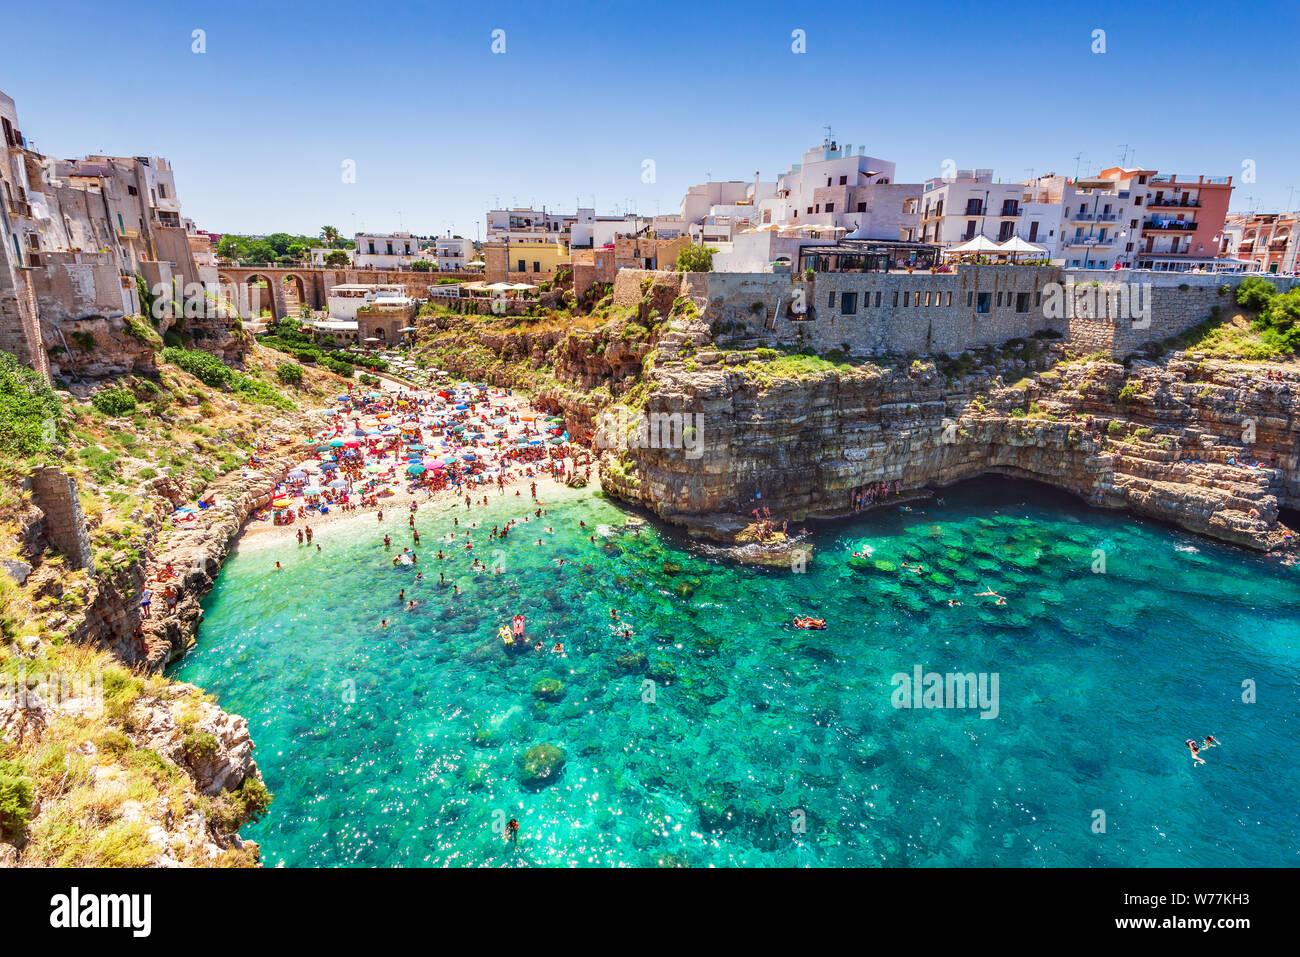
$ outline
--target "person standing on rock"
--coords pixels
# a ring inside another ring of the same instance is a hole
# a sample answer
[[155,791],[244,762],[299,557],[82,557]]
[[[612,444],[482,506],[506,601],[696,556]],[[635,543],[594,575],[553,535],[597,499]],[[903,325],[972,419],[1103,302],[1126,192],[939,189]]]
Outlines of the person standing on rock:
[[150,590],[146,588],[143,592],[140,603],[142,611],[143,617],[147,619],[151,617],[151,602],[152,594]]

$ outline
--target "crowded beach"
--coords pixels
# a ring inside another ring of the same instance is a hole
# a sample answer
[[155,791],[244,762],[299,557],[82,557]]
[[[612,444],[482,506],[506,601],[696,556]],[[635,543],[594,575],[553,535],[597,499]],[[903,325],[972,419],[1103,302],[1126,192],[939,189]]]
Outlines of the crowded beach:
[[425,389],[392,388],[382,391],[353,386],[335,398],[332,408],[319,410],[323,425],[302,443],[303,458],[285,472],[269,504],[253,514],[244,534],[255,536],[279,529],[302,540],[309,527],[361,512],[380,513],[428,501],[448,492],[450,498],[479,497],[491,490],[499,492],[519,482],[571,481],[576,473],[589,480],[590,463],[578,467],[562,418],[534,410],[524,397],[480,384],[450,382]]

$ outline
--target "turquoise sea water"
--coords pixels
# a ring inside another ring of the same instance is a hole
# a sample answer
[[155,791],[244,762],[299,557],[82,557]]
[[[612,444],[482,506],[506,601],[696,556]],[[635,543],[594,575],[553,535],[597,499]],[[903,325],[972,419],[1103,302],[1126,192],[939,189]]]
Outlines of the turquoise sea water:
[[[462,543],[467,520],[498,524],[527,513],[528,499],[493,495],[490,508],[421,507],[420,584],[413,568],[394,568],[373,515],[319,532],[323,552],[252,542],[233,556],[208,600],[198,645],[173,671],[248,719],[274,803],[266,819],[241,833],[261,843],[267,865],[454,866],[544,865],[959,866],[1293,866],[1300,862],[1300,778],[1293,749],[1300,730],[1300,570],[1122,515],[1097,512],[1039,486],[991,480],[946,490],[940,503],[873,511],[852,522],[815,529],[816,557],[803,574],[742,568],[700,552],[652,526],[622,530],[627,514],[590,492],[572,493],[498,544],[475,528],[473,555],[503,571],[474,575]],[[998,716],[990,720],[969,709],[895,709],[892,676],[923,671],[998,673]],[[521,782],[524,750],[546,742],[564,749],[564,769],[538,790]],[[517,612],[547,650],[507,657],[495,632]],[[1183,740],[1209,734],[1223,742],[1194,769]],[[384,524],[399,549],[409,543],[404,512],[388,512]],[[826,631],[796,631],[788,622],[797,613],[827,618]],[[563,683],[560,701],[540,700],[533,687],[543,677]],[[635,630],[630,639],[612,632],[611,607]],[[459,598],[436,584],[440,568],[463,590]],[[509,817],[522,826],[515,847],[500,832]],[[849,564],[861,544],[874,547],[873,562]],[[420,606],[408,613],[397,598],[403,585]],[[989,588],[1008,598],[1006,607],[974,595]],[[922,563],[924,575],[873,564]],[[1242,703],[1243,681],[1253,681],[1258,703]],[[461,545],[437,541],[456,531]]]

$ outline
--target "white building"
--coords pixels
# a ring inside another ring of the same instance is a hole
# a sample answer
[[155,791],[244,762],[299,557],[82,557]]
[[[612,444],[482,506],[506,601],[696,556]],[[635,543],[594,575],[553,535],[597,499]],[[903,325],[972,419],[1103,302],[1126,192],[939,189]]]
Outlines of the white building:
[[421,240],[408,232],[398,232],[390,234],[372,234],[356,233],[355,238],[355,253],[353,261],[356,268],[389,269],[409,268],[411,263],[422,258]]
[[335,322],[356,322],[358,309],[371,306],[390,305],[399,300],[403,300],[403,305],[413,302],[407,296],[407,287],[403,284],[342,284],[330,288],[327,300],[329,319]]
[[995,242],[1003,242],[1017,234],[1025,186],[1020,183],[1001,184],[993,181],[992,169],[960,170],[952,178],[933,178],[923,183],[917,240],[947,247],[968,241],[981,235]]
[[756,171],[753,181],[711,182],[691,187],[681,202],[681,218],[691,224],[692,241],[710,243],[736,240],[744,231],[765,225],[822,227],[871,238],[912,241],[916,239],[917,211],[922,185],[894,183],[895,163],[866,155],[865,147],[854,153],[851,144],[840,145],[828,139],[805,153],[801,159],[773,182],[764,182]]
[[351,249],[336,249],[328,247],[311,247],[310,252],[311,265],[321,267],[325,266],[325,259],[332,253],[341,253],[345,254],[349,265],[353,265],[355,260],[355,251]]
[[593,208],[579,208],[572,214],[561,214],[528,208],[500,209],[489,210],[487,216],[487,242],[508,242],[511,247],[528,244],[561,245],[566,247],[599,248],[609,245],[619,236],[632,236],[651,228],[650,220],[632,214],[617,216],[598,216]]
[[447,236],[437,238],[425,252],[431,255],[439,271],[465,271],[468,263],[475,260],[475,252],[472,241],[460,237],[452,236],[449,231]]

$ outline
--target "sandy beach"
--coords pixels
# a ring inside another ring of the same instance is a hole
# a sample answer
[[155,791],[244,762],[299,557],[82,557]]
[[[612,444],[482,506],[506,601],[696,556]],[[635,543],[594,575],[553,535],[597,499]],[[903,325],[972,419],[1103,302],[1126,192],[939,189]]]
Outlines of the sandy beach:
[[[249,518],[239,537],[239,547],[260,549],[282,543],[297,543],[299,534],[329,528],[390,528],[405,533],[413,502],[418,511],[463,509],[468,496],[471,508],[511,496],[532,503],[534,486],[537,498],[545,502],[566,487],[555,472],[589,478],[587,465],[576,466],[569,445],[560,446],[567,454],[556,456],[550,445],[564,426],[545,422],[545,412],[534,408],[525,396],[494,390],[475,390],[475,395],[486,396],[488,404],[454,400],[468,398],[471,387],[461,381],[427,389],[413,389],[389,380],[381,380],[383,395],[366,404],[358,399],[379,394],[358,390],[342,412],[327,410],[316,438],[325,445],[355,431],[377,433],[350,440],[357,448],[339,447],[338,452],[394,477],[382,482],[383,496],[367,498],[356,491],[360,483],[347,479],[347,488],[324,490],[321,496],[304,496],[304,484],[338,471],[320,469],[325,462],[303,455],[308,478],[288,481],[293,468],[285,468],[275,497],[295,514],[292,523],[278,525],[268,517],[276,510],[263,508]],[[411,443],[390,438],[400,430],[392,425],[383,432],[377,427],[385,417],[395,421],[400,408],[418,429],[415,446],[423,452],[426,439],[453,456],[474,456],[475,474],[457,474],[459,483],[433,488],[419,482],[420,476],[404,476],[404,451]],[[470,428],[493,428],[495,437],[461,442],[451,429],[478,422]],[[546,458],[526,462],[512,461],[510,450],[546,448]],[[309,506],[334,497],[323,512]],[[411,400],[424,403],[419,413]],[[456,398],[441,398],[440,391]]]

